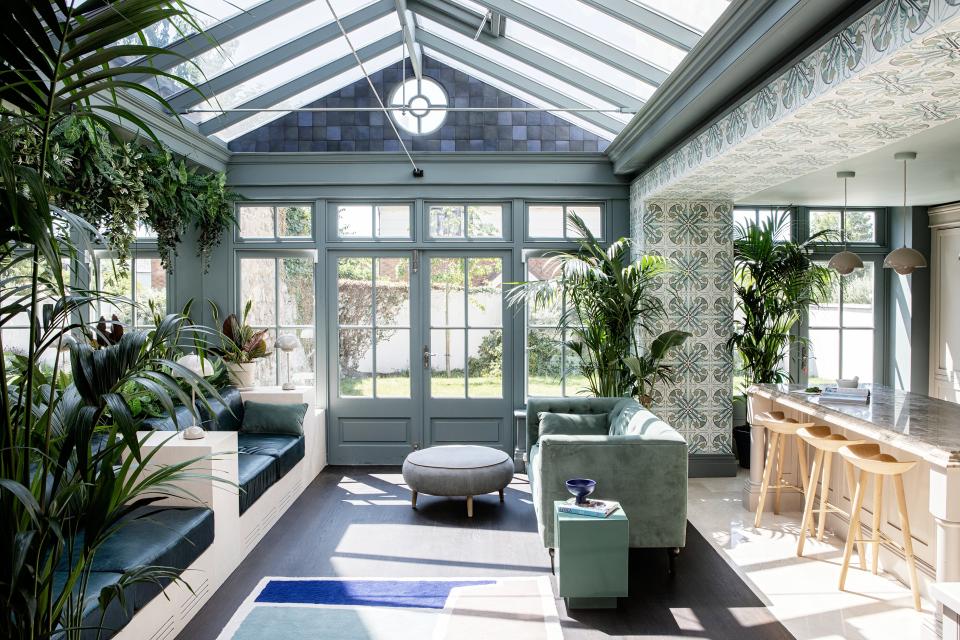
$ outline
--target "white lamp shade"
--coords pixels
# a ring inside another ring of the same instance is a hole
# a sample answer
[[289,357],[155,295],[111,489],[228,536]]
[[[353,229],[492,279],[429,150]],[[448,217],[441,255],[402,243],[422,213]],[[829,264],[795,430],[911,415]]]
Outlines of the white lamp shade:
[[[202,360],[197,354],[188,354],[178,359],[177,363],[194,373],[200,376],[206,377],[215,373],[208,357]],[[175,376],[180,377],[176,373],[174,373]]]
[[886,268],[891,268],[897,273],[901,275],[909,275],[917,269],[927,267],[927,262],[924,256],[918,251],[909,247],[902,247],[895,250],[886,256],[883,265]]
[[862,259],[855,253],[848,251],[842,251],[832,256],[828,263],[828,267],[842,275],[847,275],[851,273],[856,269],[865,267]]
[[300,344],[300,342],[296,335],[292,334],[284,334],[277,337],[276,345],[281,351],[288,352],[294,351]]

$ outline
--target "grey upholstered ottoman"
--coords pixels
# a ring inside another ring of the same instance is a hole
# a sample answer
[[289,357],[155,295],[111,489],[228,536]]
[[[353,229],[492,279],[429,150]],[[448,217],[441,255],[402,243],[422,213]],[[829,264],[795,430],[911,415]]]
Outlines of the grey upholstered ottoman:
[[406,457],[402,469],[403,478],[412,491],[412,507],[416,509],[418,493],[439,496],[466,496],[468,518],[473,516],[473,496],[498,491],[501,503],[504,499],[503,489],[511,482],[515,467],[509,455],[502,451],[488,447],[469,445],[449,445],[432,447],[413,452]]

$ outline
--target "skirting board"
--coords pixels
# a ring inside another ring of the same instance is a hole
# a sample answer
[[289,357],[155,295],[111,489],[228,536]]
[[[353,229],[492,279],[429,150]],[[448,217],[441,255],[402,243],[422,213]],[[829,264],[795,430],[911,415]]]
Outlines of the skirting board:
[[738,463],[736,457],[732,454],[690,454],[688,460],[688,477],[694,478],[711,477],[736,477],[738,469]]

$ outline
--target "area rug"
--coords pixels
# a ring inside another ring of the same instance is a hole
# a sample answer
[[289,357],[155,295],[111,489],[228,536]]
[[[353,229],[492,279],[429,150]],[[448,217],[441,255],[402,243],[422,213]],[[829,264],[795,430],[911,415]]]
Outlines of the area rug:
[[334,640],[477,639],[504,638],[538,640],[561,640],[562,634],[549,578],[541,576],[509,578],[295,578],[265,577],[247,598],[221,632],[217,640]]

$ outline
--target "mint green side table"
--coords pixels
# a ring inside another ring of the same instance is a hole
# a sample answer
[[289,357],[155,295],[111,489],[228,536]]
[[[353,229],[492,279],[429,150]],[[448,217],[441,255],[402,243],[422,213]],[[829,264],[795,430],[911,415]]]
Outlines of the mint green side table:
[[557,576],[559,596],[566,598],[567,608],[617,608],[617,597],[626,597],[628,593],[628,555],[629,521],[622,507],[605,519],[560,512],[557,508],[563,501],[555,501],[554,506],[556,549],[558,564]]

